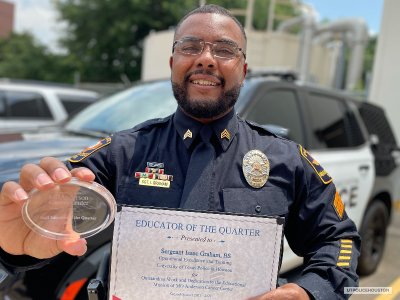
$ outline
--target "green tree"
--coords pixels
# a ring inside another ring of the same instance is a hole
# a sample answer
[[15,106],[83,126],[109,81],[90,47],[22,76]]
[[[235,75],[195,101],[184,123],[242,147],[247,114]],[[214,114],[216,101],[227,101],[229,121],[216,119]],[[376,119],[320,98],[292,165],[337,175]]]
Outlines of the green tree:
[[74,66],[79,73],[83,81],[119,81],[124,78],[131,80],[139,79],[141,66],[143,39],[153,30],[157,31],[167,29],[172,26],[176,25],[177,21],[188,11],[196,7],[199,1],[191,0],[163,1],[155,0],[121,0],[117,1],[105,0],[55,0],[56,7],[60,13],[61,19],[67,21],[68,27],[66,34],[61,41],[62,45],[69,50],[71,61],[75,62]]
[[373,68],[375,54],[377,43],[377,36],[371,36],[369,40],[365,51],[364,62],[364,72],[367,73],[371,73]]
[[[374,60],[377,43],[377,36],[371,36],[368,40],[365,50],[364,55],[361,77],[358,82],[355,88],[356,91],[362,92],[366,92],[366,91],[369,87],[370,81],[373,69]],[[346,59],[349,60],[349,53],[347,53]]]
[[68,57],[63,56],[50,53],[47,48],[36,41],[31,33],[22,33],[20,34],[14,33],[6,39],[0,39],[0,77],[16,79],[23,79],[62,82],[73,82],[73,77],[74,69],[71,64]]
[[49,79],[47,78],[52,75],[45,71],[48,66],[53,64],[52,60],[46,48],[36,42],[31,34],[27,33],[21,34],[13,34],[7,38],[3,39],[0,39],[0,77],[27,79]]

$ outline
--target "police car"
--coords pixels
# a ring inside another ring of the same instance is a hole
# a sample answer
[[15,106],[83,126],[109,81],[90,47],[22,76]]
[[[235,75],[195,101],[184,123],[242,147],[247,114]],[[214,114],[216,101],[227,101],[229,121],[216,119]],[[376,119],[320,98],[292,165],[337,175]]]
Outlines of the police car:
[[[399,198],[395,178],[399,178],[398,157],[398,147],[383,110],[377,106],[354,99],[343,93],[298,83],[293,74],[250,73],[245,83],[236,106],[236,111],[244,118],[257,122],[276,134],[296,141],[308,150],[330,174],[345,204],[347,213],[355,221],[363,240],[358,272],[363,275],[372,273],[378,266],[384,250],[386,231],[393,208],[393,202]],[[166,80],[140,84],[89,106],[70,121],[62,132],[21,136],[21,141],[0,144],[0,185],[7,180],[17,180],[19,167],[28,162],[38,162],[42,156],[53,156],[63,160],[96,143],[99,138],[133,126],[148,119],[164,117],[174,112],[177,105],[172,93],[170,81]],[[112,232],[110,227],[108,230],[89,239],[89,250],[85,257],[77,258],[62,256],[52,264],[42,269],[28,272],[24,279],[26,286],[42,286],[36,291],[41,299],[54,298],[60,299],[67,294],[72,296],[68,299],[77,299],[82,295],[87,298],[86,287],[91,277],[95,276],[100,264],[103,271],[108,258],[110,241]],[[284,272],[302,264],[302,259],[294,254],[285,241],[285,249],[281,271]]]

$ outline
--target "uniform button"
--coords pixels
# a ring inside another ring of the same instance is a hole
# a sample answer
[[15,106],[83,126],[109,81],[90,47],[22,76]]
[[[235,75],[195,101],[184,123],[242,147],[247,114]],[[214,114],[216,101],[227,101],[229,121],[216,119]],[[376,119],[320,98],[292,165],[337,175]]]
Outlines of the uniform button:
[[261,207],[262,206],[259,205],[255,206],[255,211],[258,213],[262,212],[261,211]]

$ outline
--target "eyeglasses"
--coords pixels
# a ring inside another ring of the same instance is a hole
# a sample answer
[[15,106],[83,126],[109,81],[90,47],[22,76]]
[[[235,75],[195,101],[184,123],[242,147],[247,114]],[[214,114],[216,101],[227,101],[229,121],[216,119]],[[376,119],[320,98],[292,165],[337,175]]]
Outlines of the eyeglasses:
[[214,57],[224,59],[230,60],[240,55],[240,51],[246,60],[246,55],[243,50],[243,49],[238,47],[234,42],[224,41],[210,42],[206,42],[200,39],[190,38],[182,38],[184,39],[174,41],[173,45],[172,52],[176,51],[182,54],[187,55],[194,55],[192,56],[200,55],[204,50],[206,44],[210,45],[211,52]]

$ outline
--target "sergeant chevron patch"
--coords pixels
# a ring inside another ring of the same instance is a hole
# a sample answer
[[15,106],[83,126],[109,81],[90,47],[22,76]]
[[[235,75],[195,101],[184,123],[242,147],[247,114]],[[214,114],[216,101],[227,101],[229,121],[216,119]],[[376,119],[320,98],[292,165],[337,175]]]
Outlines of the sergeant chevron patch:
[[111,137],[108,137],[101,140],[94,145],[87,148],[81,152],[72,156],[69,160],[70,162],[75,163],[79,162],[85,159],[93,153],[104,147],[111,143]]
[[300,153],[308,162],[312,167],[321,180],[324,184],[328,184],[333,181],[332,180],[332,179],[328,173],[323,168],[319,163],[319,162],[312,157],[306,149],[305,149],[300,145],[298,145]]

